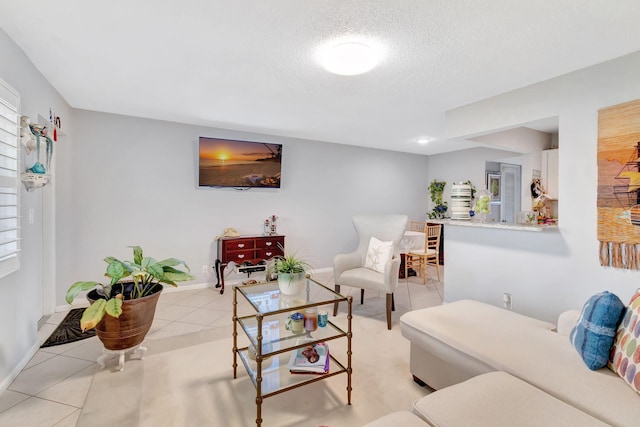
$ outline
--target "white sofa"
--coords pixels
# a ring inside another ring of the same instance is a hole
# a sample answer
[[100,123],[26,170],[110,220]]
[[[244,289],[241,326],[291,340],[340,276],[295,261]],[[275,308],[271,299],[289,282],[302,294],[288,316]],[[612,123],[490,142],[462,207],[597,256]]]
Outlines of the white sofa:
[[365,427],[424,427],[428,426],[443,427],[539,427],[543,426],[564,427],[605,427],[609,425],[511,375],[500,370],[474,377],[464,382],[441,389],[414,402],[412,412],[402,411],[389,414],[366,425]]
[[[567,425],[572,425],[571,413],[574,412],[576,425],[586,425],[580,413],[587,414],[603,423],[615,426],[640,426],[640,396],[613,372],[606,368],[592,371],[587,368],[567,337],[579,315],[578,311],[563,313],[558,320],[558,326],[541,321],[490,305],[470,300],[462,300],[440,306],[405,313],[400,319],[402,335],[410,340],[410,370],[417,381],[422,381],[437,390],[452,386],[456,387],[456,393],[445,394],[437,391],[425,397],[425,403],[437,399],[451,403],[471,388],[488,389],[496,380],[496,375],[482,375],[499,370],[509,375],[501,377],[504,384],[497,389],[515,390],[521,388],[537,389],[552,397],[555,407],[570,406]],[[429,411],[435,410],[428,404],[420,412],[420,400],[414,404],[413,413],[423,420],[429,419]],[[518,411],[518,403],[507,398],[515,393],[507,392],[501,407],[505,410]],[[482,401],[487,393],[476,392],[469,398]],[[448,425],[446,417],[441,416],[435,425]],[[491,405],[483,403],[476,410],[482,411],[483,404],[490,412]],[[544,400],[538,399],[537,405],[545,406]],[[441,402],[438,407],[448,406]]]

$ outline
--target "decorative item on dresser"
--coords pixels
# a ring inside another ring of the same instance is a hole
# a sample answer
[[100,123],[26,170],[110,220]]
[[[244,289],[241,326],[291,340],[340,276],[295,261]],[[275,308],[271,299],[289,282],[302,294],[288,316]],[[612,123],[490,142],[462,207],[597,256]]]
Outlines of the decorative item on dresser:
[[281,235],[265,236],[256,236],[220,237],[217,238],[217,258],[215,262],[215,268],[217,280],[216,288],[220,288],[220,294],[224,294],[224,270],[230,263],[234,263],[240,270],[249,274],[256,271],[266,271],[266,261],[275,257],[284,255],[284,244],[285,236]]

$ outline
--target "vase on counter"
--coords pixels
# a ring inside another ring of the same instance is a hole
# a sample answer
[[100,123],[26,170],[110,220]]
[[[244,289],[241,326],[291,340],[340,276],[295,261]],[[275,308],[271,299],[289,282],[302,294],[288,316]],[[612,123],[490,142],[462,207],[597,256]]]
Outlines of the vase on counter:
[[453,184],[451,192],[451,220],[470,220],[471,200],[471,184],[460,184]]
[[474,207],[475,217],[477,217],[479,221],[483,223],[486,222],[486,218],[491,212],[491,193],[487,190],[479,190],[476,199],[476,203]]

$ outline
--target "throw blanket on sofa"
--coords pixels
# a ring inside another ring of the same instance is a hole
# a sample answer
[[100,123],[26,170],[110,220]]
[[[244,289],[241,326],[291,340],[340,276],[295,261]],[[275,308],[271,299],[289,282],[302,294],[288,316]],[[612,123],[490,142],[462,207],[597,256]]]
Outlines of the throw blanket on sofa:
[[597,198],[598,218],[598,239],[600,243],[600,265],[636,270],[640,269],[640,229],[640,99],[599,110],[598,121],[598,194]]

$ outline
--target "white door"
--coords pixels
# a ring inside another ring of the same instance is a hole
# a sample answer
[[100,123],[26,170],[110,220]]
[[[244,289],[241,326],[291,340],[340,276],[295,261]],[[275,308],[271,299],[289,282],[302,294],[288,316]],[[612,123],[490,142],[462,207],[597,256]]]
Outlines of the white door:
[[501,222],[512,223],[516,223],[517,214],[521,209],[521,166],[512,164],[500,163],[501,175],[500,192],[501,196],[500,215]]

